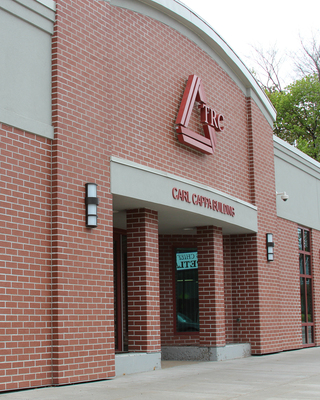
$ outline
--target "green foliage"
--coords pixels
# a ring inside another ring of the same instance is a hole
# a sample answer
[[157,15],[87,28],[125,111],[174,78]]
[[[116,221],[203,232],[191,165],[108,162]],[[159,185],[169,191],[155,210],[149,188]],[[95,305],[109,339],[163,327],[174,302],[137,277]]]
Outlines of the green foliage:
[[298,80],[286,87],[285,91],[267,91],[268,96],[277,111],[277,118],[274,128],[274,133],[279,137],[294,145],[301,150],[316,160],[320,161],[320,83],[317,75],[310,75]]

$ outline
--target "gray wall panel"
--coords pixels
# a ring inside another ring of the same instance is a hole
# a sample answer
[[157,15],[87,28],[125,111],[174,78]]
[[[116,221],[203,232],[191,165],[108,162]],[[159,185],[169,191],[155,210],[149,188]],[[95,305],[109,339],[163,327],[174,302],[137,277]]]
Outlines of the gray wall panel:
[[[4,0],[0,8],[0,50],[2,55],[0,59],[0,121],[9,125],[49,138],[53,138],[53,130],[51,116],[51,34],[53,28],[54,11],[33,0],[26,1],[24,6],[18,1]],[[38,13],[43,9],[43,15]]]
[[277,195],[277,214],[278,216],[297,223],[304,226],[320,230],[320,164],[295,148],[275,136],[274,141],[275,165],[276,189],[279,193],[284,191],[289,195],[289,199],[285,202]]

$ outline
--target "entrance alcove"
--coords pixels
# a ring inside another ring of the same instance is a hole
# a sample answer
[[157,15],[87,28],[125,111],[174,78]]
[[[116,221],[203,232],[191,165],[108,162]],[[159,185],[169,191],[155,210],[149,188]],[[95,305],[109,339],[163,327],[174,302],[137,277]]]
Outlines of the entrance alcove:
[[[117,374],[128,373],[133,366],[133,371],[160,368],[161,358],[182,359],[187,352],[186,358],[190,359],[190,351],[195,359],[219,360],[248,355],[250,350],[242,344],[235,344],[237,338],[242,341],[241,335],[234,336],[235,320],[232,281],[235,268],[229,249],[237,249],[237,238],[254,235],[257,230],[257,210],[254,206],[205,186],[128,161],[112,158],[111,169],[111,188],[113,196],[114,236],[116,249],[114,253],[115,265],[115,276],[116,368]],[[187,289],[183,294],[184,306],[176,295],[178,282],[175,278],[177,274]],[[177,271],[177,251],[183,257],[197,259],[197,276],[194,261],[181,263]],[[228,206],[215,209],[204,206],[214,201]],[[192,203],[192,198],[207,199],[201,205]],[[197,291],[198,309],[191,298]],[[235,209],[234,214],[223,213],[224,209]],[[176,195],[180,189],[175,188],[180,188],[184,195],[177,199]],[[185,313],[182,308],[188,304],[189,309]],[[239,240],[239,252],[243,243]],[[196,275],[198,280],[196,289],[195,284]],[[182,324],[189,329],[181,329]],[[182,274],[182,269],[188,270]]]

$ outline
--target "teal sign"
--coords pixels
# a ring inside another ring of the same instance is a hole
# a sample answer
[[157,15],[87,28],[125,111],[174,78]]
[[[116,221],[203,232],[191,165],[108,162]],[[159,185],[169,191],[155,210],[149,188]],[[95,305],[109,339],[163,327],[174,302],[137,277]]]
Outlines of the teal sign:
[[178,270],[182,270],[197,269],[198,267],[198,262],[197,251],[194,252],[176,253],[176,269]]

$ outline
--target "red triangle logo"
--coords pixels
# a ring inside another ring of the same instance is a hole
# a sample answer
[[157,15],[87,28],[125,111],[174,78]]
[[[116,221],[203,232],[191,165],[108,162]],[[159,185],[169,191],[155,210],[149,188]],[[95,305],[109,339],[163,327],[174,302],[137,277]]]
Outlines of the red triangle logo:
[[[206,98],[203,85],[201,79],[195,75],[190,75],[188,79],[187,83],[180,106],[176,121],[176,127],[179,142],[189,146],[206,154],[213,154],[217,143],[216,131],[221,131],[225,128],[220,123],[224,121],[223,115],[217,114],[206,105]],[[200,108],[201,122],[203,126],[204,136],[188,129],[188,126],[195,101],[199,103],[198,106]]]

